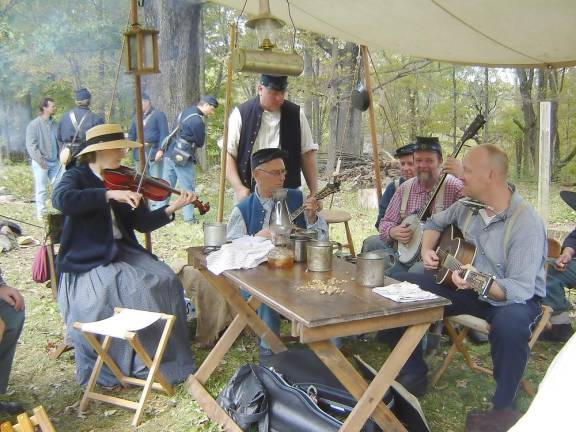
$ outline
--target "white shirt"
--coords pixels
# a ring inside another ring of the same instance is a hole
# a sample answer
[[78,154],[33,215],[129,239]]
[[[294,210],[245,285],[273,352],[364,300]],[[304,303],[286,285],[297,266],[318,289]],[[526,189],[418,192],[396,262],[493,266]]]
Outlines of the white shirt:
[[[264,148],[278,148],[280,137],[280,125],[281,111],[272,112],[264,110],[262,115],[260,128],[253,147],[252,153]],[[242,121],[239,109],[236,107],[232,112],[229,119],[228,142],[227,151],[237,160],[240,135],[242,125]],[[318,146],[313,140],[311,130],[306,117],[302,109],[299,112],[301,136],[301,154],[318,150]],[[221,147],[222,139],[217,143]]]

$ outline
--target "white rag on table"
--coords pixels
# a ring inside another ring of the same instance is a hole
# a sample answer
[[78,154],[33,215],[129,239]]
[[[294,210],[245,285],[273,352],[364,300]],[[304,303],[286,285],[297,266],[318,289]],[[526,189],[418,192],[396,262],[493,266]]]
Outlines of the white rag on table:
[[234,240],[230,243],[224,245],[218,250],[211,253],[207,256],[207,267],[213,274],[218,275],[227,270],[253,268],[266,261],[269,251],[275,247],[270,240],[263,237],[249,236],[244,236]]
[[376,287],[372,289],[373,292],[396,302],[410,302],[440,298],[438,296],[432,293],[422,290],[418,285],[407,282],[400,282],[382,287]]

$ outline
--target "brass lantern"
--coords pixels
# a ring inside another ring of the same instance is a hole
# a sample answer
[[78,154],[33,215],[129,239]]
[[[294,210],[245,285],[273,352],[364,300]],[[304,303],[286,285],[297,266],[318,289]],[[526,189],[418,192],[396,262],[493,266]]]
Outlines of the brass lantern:
[[234,49],[233,56],[234,69],[239,72],[249,72],[276,75],[298,76],[303,72],[304,66],[303,58],[296,53],[293,45],[291,53],[287,53],[280,49],[276,49],[276,33],[285,25],[283,21],[272,15],[270,11],[268,0],[260,0],[260,11],[258,15],[246,22],[246,27],[255,30],[257,35],[259,45],[259,49],[238,48]]
[[126,48],[127,46],[126,69],[126,73],[133,73],[138,75],[159,73],[158,50],[158,44],[157,39],[159,31],[158,30],[143,28],[137,23],[124,33]]

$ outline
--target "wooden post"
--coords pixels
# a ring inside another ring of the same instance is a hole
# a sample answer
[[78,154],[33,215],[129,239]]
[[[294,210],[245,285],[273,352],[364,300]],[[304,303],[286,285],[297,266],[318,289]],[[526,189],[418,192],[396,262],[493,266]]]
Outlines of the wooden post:
[[372,86],[370,76],[370,70],[368,58],[368,50],[367,46],[363,45],[361,47],[365,84],[369,97],[369,116],[372,145],[375,180],[375,187],[378,202],[380,201],[382,194],[382,187],[379,154],[377,140],[375,118],[373,100]]
[[[144,175],[145,160],[146,154],[145,155],[144,141],[143,118],[141,94],[141,78],[138,72],[134,72],[135,94],[135,98],[136,116],[135,120],[137,133],[137,141],[143,145],[139,149],[139,159],[140,172]],[[138,25],[138,19],[137,0],[131,0],[131,25],[134,27]],[[152,252],[151,234],[149,232],[145,234],[145,243],[146,249],[150,252]]]
[[550,173],[551,148],[552,140],[551,120],[552,112],[552,102],[548,101],[540,102],[540,125],[539,148],[539,166],[538,189],[538,211],[546,226],[548,225],[549,207]]
[[233,68],[233,52],[236,46],[236,24],[231,24],[229,29],[230,51],[228,61],[227,73],[226,96],[224,119],[223,142],[221,152],[221,167],[219,187],[218,209],[217,216],[217,222],[221,223],[223,220],[226,173],[227,153],[228,131],[228,121],[231,109]]

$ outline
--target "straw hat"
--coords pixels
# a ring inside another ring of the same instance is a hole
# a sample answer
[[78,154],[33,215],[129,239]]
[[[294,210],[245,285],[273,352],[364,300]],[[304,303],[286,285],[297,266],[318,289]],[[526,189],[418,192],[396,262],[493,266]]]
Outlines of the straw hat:
[[143,146],[140,143],[124,139],[124,133],[120,125],[116,124],[101,124],[103,125],[94,126],[86,132],[86,146],[77,156],[95,151],[122,148],[137,148]]

